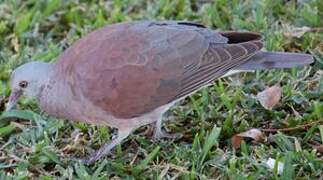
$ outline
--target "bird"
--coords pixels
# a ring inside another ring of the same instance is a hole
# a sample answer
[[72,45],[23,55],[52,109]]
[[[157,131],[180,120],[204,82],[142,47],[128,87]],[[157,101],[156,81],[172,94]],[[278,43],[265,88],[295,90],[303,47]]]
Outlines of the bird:
[[199,24],[191,22],[167,21],[159,21],[147,20],[143,21],[122,22],[105,26],[90,33],[75,42],[60,55],[55,62],[49,63],[38,61],[29,62],[20,66],[13,71],[10,78],[11,93],[6,108],[11,110],[22,96],[36,99],[41,109],[50,115],[55,117],[92,124],[109,126],[118,130],[116,135],[111,141],[104,144],[85,160],[90,164],[105,156],[116,146],[129,136],[136,129],[147,124],[155,124],[154,138],[173,137],[175,134],[168,134],[162,130],[162,118],[164,113],[177,102],[209,85],[215,80],[233,72],[278,68],[291,68],[297,66],[303,66],[311,64],[314,60],[310,54],[279,52],[268,52],[263,50],[263,42],[261,34],[247,31],[216,31]]

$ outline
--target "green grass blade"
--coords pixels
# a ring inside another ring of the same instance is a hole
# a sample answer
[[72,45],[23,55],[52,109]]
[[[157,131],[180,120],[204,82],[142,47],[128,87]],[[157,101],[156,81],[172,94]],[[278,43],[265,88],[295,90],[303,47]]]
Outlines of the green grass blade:
[[148,163],[152,161],[158,153],[160,149],[160,148],[158,145],[152,152],[148,154],[146,158],[141,161],[138,165],[134,167],[132,171],[133,173],[133,174],[137,175],[146,168],[147,168]]
[[202,151],[202,155],[200,161],[199,161],[201,166],[202,162],[203,163],[206,157],[210,150],[214,145],[218,144],[218,141],[217,141],[221,131],[221,128],[219,128],[215,126],[214,126],[212,130],[208,136],[207,137],[203,145]]
[[9,110],[11,111],[7,111],[3,112],[0,116],[0,120],[11,118],[16,118],[28,120],[34,120],[36,114],[33,112],[29,110]]
[[294,173],[295,175],[293,164],[293,152],[288,152],[285,157],[284,166],[282,167],[284,167],[282,176],[282,180],[289,180],[294,179]]

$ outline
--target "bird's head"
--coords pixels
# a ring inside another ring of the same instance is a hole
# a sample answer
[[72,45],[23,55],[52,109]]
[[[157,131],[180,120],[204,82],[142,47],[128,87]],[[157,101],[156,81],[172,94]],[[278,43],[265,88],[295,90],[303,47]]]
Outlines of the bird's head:
[[51,72],[51,65],[47,63],[36,61],[28,63],[27,63],[19,67],[12,72],[10,80],[11,92],[9,99],[9,100],[6,106],[6,110],[10,110],[17,102],[21,96],[25,96],[31,98],[37,98],[40,94],[43,85],[48,81],[50,72]]

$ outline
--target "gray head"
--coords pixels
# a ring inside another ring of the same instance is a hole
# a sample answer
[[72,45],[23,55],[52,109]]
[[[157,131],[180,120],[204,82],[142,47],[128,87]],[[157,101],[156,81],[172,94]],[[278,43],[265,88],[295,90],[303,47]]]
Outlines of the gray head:
[[7,106],[7,110],[9,110],[14,106],[21,96],[27,96],[25,97],[35,98],[39,97],[42,88],[41,87],[47,83],[49,79],[49,75],[52,71],[52,65],[47,63],[36,61],[28,63],[27,63],[19,67],[12,72],[10,80],[11,92]]

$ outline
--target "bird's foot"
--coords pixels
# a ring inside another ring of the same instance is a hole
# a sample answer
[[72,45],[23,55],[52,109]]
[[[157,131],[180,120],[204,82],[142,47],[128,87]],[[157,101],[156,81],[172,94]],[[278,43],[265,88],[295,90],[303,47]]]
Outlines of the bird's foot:
[[127,137],[132,131],[132,129],[128,128],[130,129],[119,129],[118,135],[114,138],[113,137],[112,141],[105,144],[98,150],[94,152],[94,153],[89,156],[90,157],[83,162],[89,165],[95,162],[108,154],[110,154],[112,148],[113,148],[117,145],[121,143],[121,141]]
[[181,135],[183,134],[177,133],[168,133],[163,131],[159,131],[155,130],[153,137],[153,139],[157,140],[159,139],[166,138],[173,139],[177,139],[183,136]]

